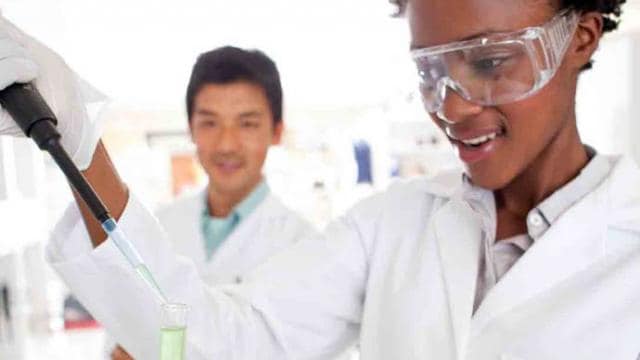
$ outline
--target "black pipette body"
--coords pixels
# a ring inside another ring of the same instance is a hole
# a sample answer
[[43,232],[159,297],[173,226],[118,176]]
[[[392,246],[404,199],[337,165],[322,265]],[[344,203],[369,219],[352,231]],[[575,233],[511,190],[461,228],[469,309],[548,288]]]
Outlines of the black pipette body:
[[55,116],[35,87],[30,84],[13,84],[0,92],[0,104],[12,117],[25,134],[36,142],[39,148],[48,152],[63,172],[71,185],[78,193],[98,221],[102,223],[111,218],[109,213],[102,201],[71,159],[60,143],[61,136],[55,126],[57,122]]
[[121,252],[149,286],[160,301],[164,304],[168,301],[139,254],[135,248],[116,227],[116,222],[111,217],[103,203],[69,156],[60,143],[61,136],[55,127],[56,118],[35,87],[29,84],[14,84],[0,92],[0,103],[13,118],[27,136],[31,137],[41,149],[49,152],[72,186],[79,194],[94,216],[101,224],[103,228],[109,235]]

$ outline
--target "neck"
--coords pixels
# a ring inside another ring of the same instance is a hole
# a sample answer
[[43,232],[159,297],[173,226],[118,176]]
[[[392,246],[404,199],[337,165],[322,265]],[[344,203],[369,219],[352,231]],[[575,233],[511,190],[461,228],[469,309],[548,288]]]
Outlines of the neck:
[[560,132],[526,170],[504,188],[495,191],[496,205],[499,212],[508,213],[515,218],[524,220],[528,213],[532,209],[553,193],[576,177],[588,162],[588,155],[579,137],[575,121],[570,121],[571,126]]
[[232,210],[248,196],[262,180],[261,177],[259,180],[250,186],[238,191],[221,191],[214,186],[210,181],[207,188],[208,192],[208,200],[207,198],[209,212],[210,216],[223,218],[229,216]]

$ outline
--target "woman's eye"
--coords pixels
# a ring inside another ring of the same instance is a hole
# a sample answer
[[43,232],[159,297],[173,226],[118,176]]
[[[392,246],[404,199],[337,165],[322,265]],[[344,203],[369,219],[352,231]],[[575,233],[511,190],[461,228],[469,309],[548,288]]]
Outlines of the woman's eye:
[[479,55],[476,57],[471,57],[468,61],[469,66],[476,74],[484,76],[495,76],[499,72],[518,65],[519,54],[508,52],[499,53]]
[[473,62],[472,65],[475,71],[482,74],[488,74],[492,73],[502,65],[508,58],[502,57],[495,57],[493,58],[489,58],[478,60]]

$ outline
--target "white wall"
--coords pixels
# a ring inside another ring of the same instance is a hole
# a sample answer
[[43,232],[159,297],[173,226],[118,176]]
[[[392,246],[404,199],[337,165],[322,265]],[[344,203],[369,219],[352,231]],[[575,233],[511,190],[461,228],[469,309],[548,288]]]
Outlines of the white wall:
[[605,39],[595,57],[594,69],[584,73],[580,80],[577,101],[577,110],[578,122],[583,140],[601,152],[633,155],[640,163],[640,146],[637,142],[640,138],[640,67],[640,32],[628,32]]

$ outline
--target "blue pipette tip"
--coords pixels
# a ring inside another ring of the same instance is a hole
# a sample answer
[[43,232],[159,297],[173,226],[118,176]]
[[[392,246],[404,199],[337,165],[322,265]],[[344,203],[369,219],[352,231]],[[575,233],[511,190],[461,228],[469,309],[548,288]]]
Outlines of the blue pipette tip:
[[109,233],[113,232],[116,228],[116,223],[113,219],[109,219],[105,221],[102,224],[103,229],[108,233]]

